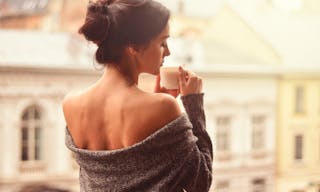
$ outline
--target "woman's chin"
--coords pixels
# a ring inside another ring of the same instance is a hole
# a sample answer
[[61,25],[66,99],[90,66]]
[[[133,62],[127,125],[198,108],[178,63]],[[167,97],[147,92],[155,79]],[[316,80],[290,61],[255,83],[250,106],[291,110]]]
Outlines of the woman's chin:
[[145,73],[153,75],[159,75],[160,73],[160,68],[161,66],[158,67],[152,70],[147,70],[142,73]]
[[160,68],[158,68],[154,70],[151,74],[155,75],[159,75],[160,73]]
[[143,72],[151,75],[159,75],[160,73],[159,69],[158,71],[148,72]]
[[160,73],[160,71],[158,70],[155,72],[151,74],[155,75],[159,75]]

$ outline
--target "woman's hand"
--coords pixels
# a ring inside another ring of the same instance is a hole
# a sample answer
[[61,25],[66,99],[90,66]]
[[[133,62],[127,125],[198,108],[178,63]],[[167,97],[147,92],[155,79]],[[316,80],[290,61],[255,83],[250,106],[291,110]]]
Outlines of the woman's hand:
[[181,67],[179,67],[179,88],[181,96],[184,96],[190,94],[194,94],[201,93],[202,91],[202,78],[198,76],[194,73],[186,70]]
[[176,98],[179,94],[180,93],[178,89],[167,89],[163,87],[160,86],[160,75],[157,75],[156,80],[156,84],[154,90],[155,93],[166,93],[171,95]]

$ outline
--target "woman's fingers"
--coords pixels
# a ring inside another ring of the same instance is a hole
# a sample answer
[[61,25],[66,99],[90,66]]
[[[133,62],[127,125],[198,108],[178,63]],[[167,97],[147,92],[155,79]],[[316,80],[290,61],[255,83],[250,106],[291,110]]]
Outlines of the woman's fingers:
[[180,65],[179,70],[179,86],[180,88],[185,86],[186,82],[186,72]]
[[160,93],[165,93],[171,95],[176,98],[180,93],[179,89],[167,89],[163,87],[160,88]]
[[160,80],[160,75],[157,75],[156,78],[154,90],[155,93],[164,93],[174,96],[172,97],[177,97],[180,93],[179,89],[171,90],[167,89],[163,87],[161,87],[160,82],[161,78]]
[[171,95],[176,98],[179,94],[180,93],[179,90],[167,90],[167,93]]
[[156,78],[155,92],[162,93],[166,93],[176,97],[180,94],[182,96],[190,94],[201,93],[202,89],[202,78],[196,75],[194,72],[185,70],[183,67],[179,67],[179,77],[178,75],[179,81],[179,89],[175,90],[169,90],[165,88],[160,86],[160,78],[159,74]]
[[201,93],[202,89],[202,78],[198,76],[193,72],[192,71],[188,71],[180,67],[179,70],[179,85],[181,96],[189,94],[200,93]]

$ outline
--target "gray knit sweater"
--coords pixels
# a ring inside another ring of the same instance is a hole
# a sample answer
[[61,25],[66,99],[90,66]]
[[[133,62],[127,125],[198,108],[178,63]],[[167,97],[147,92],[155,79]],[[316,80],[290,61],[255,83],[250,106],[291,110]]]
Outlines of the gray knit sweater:
[[74,143],[68,129],[66,129],[66,145],[75,155],[76,160],[80,167],[80,188],[81,192],[181,192],[184,190],[188,192],[207,192],[210,187],[212,179],[212,159],[213,157],[211,141],[205,129],[205,116],[203,108],[203,94],[193,94],[181,97],[184,106],[187,114],[183,113],[180,117],[172,121],[142,141],[126,148],[115,150],[94,151],[77,148]]

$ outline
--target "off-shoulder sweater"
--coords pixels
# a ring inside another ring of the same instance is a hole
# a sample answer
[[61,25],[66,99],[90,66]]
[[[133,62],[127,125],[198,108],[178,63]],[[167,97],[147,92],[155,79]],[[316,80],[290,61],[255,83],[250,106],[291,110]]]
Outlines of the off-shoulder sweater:
[[205,119],[205,115],[203,107],[203,94],[192,94],[181,97],[186,113],[181,114],[178,118],[170,122],[142,141],[125,148],[113,150],[102,150],[96,151],[77,148],[67,128],[66,129],[66,145],[75,155],[76,160],[80,168],[79,178],[81,192],[180,192],[184,191],[191,192],[205,192],[209,191],[212,179],[212,162],[213,156],[211,140],[206,130]]

